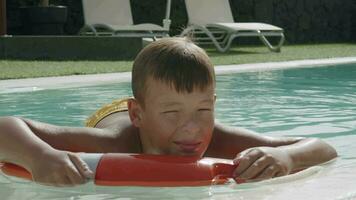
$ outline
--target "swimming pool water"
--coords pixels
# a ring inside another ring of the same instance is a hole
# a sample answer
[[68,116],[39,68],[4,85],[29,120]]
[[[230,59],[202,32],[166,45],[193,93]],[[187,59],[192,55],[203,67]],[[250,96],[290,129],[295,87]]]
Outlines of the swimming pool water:
[[[249,184],[237,185],[233,183],[221,186],[200,187],[164,188],[125,187],[100,187],[89,184],[73,188],[57,188],[41,186],[31,183],[19,183],[8,180],[0,176],[0,189],[1,199],[115,199],[119,198],[130,199],[274,199],[356,199],[356,64],[329,67],[296,69],[243,73],[217,76],[217,91],[216,118],[224,124],[248,128],[265,135],[274,136],[289,136],[318,137],[331,144],[337,149],[339,156],[335,161],[322,167],[318,172],[309,176],[283,182],[264,182]],[[54,90],[46,90],[22,93],[0,93],[0,116],[15,115],[60,125],[81,126],[86,117],[104,104],[118,98],[126,97],[131,95],[129,82],[117,84]]]

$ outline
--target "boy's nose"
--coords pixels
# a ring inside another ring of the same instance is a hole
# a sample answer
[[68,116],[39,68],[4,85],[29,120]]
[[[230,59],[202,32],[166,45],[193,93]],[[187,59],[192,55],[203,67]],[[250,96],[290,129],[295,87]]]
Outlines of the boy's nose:
[[193,134],[198,133],[200,129],[199,124],[193,121],[190,121],[186,122],[183,126],[183,131],[189,134]]

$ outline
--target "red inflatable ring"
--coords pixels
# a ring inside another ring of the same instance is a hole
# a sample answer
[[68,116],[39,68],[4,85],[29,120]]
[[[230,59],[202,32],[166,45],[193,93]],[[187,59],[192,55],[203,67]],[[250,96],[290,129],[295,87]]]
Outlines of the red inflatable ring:
[[[212,158],[204,158],[197,160],[196,157],[164,155],[125,154],[119,153],[95,154],[86,154],[84,153],[79,156],[88,164],[90,169],[95,173],[95,178],[94,182],[96,185],[115,186],[201,186],[215,184],[223,184],[227,182],[236,167],[231,160]],[[31,174],[23,168],[13,164],[8,163],[4,163],[0,166],[0,170],[7,175],[14,176],[31,180],[32,178]]]

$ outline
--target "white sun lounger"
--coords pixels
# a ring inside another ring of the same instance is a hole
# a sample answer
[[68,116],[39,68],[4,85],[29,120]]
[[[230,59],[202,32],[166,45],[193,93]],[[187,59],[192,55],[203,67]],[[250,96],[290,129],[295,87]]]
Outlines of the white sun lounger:
[[[234,38],[239,37],[258,37],[268,48],[270,50],[274,52],[280,52],[281,46],[283,45],[285,38],[282,28],[268,24],[262,23],[235,23],[233,17],[230,6],[229,0],[185,0],[188,17],[188,27],[182,31],[181,36],[192,35],[194,40],[199,44],[214,44],[218,51],[223,52],[228,51]],[[279,42],[274,47],[266,37],[279,37]]]
[[167,0],[166,13],[165,19],[163,19],[162,26],[154,24],[149,23],[133,25],[133,20],[130,3],[130,0],[82,0],[84,19],[85,24],[78,34],[83,35],[94,35],[96,36],[107,35],[125,37],[138,37],[147,38],[166,37],[170,35],[168,35],[170,24],[171,22],[169,18],[170,14],[171,0]]

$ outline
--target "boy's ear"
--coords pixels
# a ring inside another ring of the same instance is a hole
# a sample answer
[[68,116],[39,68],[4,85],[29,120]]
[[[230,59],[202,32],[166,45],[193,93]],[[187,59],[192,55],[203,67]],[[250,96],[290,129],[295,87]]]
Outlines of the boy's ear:
[[142,109],[140,105],[136,99],[132,98],[131,97],[128,101],[127,106],[128,104],[128,111],[130,119],[132,123],[135,127],[140,127],[141,121]]

